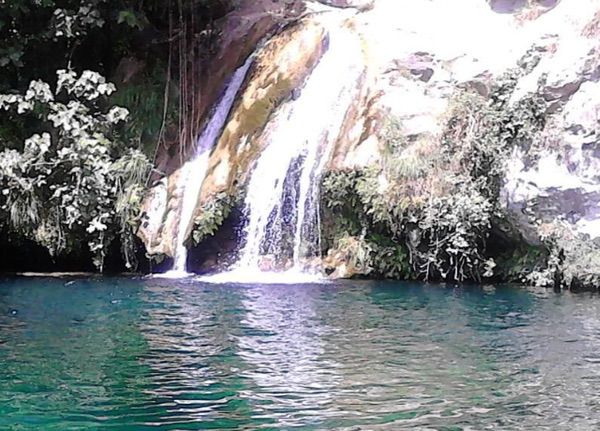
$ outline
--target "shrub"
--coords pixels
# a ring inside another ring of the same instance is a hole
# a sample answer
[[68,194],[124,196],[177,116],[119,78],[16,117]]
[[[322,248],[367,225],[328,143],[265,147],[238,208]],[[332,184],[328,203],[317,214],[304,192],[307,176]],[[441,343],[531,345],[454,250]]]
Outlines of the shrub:
[[345,276],[367,276],[386,279],[403,279],[408,277],[410,273],[410,267],[406,252],[401,246],[381,237],[372,237],[367,239],[363,236],[353,236],[345,234],[337,239],[336,247],[330,249],[324,264],[334,270],[341,265],[346,265]]
[[491,220],[494,204],[473,186],[461,185],[451,195],[432,198],[418,216],[418,225],[420,241],[410,240],[413,261],[416,272],[426,279],[435,278],[448,279],[460,281],[467,280],[480,280],[483,276],[488,277],[492,275],[491,271],[495,265],[493,261],[485,257],[485,243],[491,227]]
[[[530,147],[545,123],[545,104],[541,97],[532,95],[513,103],[511,97],[519,77],[536,65],[535,57],[525,57],[517,69],[509,73],[493,85],[489,98],[467,89],[461,89],[451,101],[445,120],[446,126],[441,136],[406,137],[398,120],[389,119],[382,131],[382,164],[355,171],[329,173],[323,180],[324,226],[325,245],[339,249],[341,240],[353,238],[353,242],[346,245],[358,267],[375,271],[376,261],[368,259],[381,253],[377,260],[382,262],[381,274],[416,278],[453,280],[457,281],[476,280],[493,276],[496,263],[487,253],[487,242],[494,218],[502,217],[498,200],[508,156],[515,146]],[[410,262],[411,270],[404,268],[397,262]]]
[[[49,85],[41,81],[32,81],[25,94],[0,94],[0,109],[18,116],[27,116],[41,131],[25,141],[22,151],[11,149],[0,152],[0,181],[2,217],[8,228],[38,242],[47,248],[52,255],[79,249],[82,239],[94,256],[94,264],[102,270],[108,244],[118,232],[125,237],[123,243],[126,248],[132,247],[131,227],[136,221],[144,185],[149,168],[146,157],[115,139],[117,127],[128,117],[128,111],[117,106],[106,107],[106,97],[115,91],[115,87],[96,72],[86,71],[79,76],[73,71],[59,70],[56,91],[52,92]],[[131,253],[127,252],[126,265],[131,265]],[[111,227],[117,224],[121,227],[116,231]]]
[[194,221],[194,225],[192,233],[193,240],[196,245],[200,243],[206,238],[215,234],[230,214],[236,199],[225,193],[220,193],[201,206],[197,216]]
[[562,221],[556,221],[551,223],[542,224],[539,228],[539,232],[546,246],[549,251],[545,267],[540,270],[534,271],[528,276],[527,280],[530,284],[547,287],[552,286],[579,289],[597,289],[600,284],[600,243],[590,240],[588,236],[574,232],[570,225]]
[[546,271],[549,254],[547,248],[541,245],[529,245],[522,242],[518,244],[512,243],[510,249],[505,252],[499,254],[495,259],[497,265],[495,273],[502,281],[514,282],[537,285],[546,285],[546,282],[540,283],[534,280],[535,278],[542,277],[553,282],[551,274],[547,274]]

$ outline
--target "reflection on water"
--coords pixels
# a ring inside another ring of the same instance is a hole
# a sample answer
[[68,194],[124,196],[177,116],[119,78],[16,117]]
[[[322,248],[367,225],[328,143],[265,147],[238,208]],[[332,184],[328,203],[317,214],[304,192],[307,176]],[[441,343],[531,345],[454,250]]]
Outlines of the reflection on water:
[[243,380],[239,375],[239,363],[233,354],[235,344],[231,329],[236,327],[238,322],[239,297],[238,292],[229,292],[222,288],[209,293],[200,286],[182,284],[175,290],[167,284],[153,284],[146,287],[143,294],[144,299],[149,306],[141,321],[140,330],[148,344],[147,353],[139,360],[150,368],[149,376],[152,382],[146,393],[161,401],[164,410],[146,425],[179,427],[182,423],[194,423],[219,428],[221,422],[240,425],[248,421],[248,416],[241,411],[245,403],[237,392],[243,387]]
[[187,429],[268,430],[293,429],[386,430],[419,429],[457,430],[506,429],[586,430],[600,428],[600,319],[600,298],[590,294],[577,295],[494,286],[460,288],[390,283],[347,283],[323,286],[236,286],[200,284],[194,281],[106,279],[69,281],[37,279],[0,281],[0,430],[180,430]]
[[252,401],[256,414],[276,420],[277,427],[288,427],[306,425],[313,422],[317,424],[328,415],[336,382],[339,378],[335,371],[335,360],[325,357],[325,347],[321,337],[328,331],[319,321],[314,309],[318,294],[317,290],[309,288],[270,285],[244,290],[243,308],[245,313],[241,321],[243,332],[237,339],[238,354],[247,365],[243,375],[255,383],[241,394]]

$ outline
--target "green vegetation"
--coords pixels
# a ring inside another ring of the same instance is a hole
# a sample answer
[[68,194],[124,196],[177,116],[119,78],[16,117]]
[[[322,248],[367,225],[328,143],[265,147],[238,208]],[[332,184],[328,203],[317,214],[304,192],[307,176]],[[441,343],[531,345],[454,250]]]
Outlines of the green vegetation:
[[106,109],[102,107],[105,98],[115,91],[115,87],[97,73],[86,71],[79,77],[72,71],[59,70],[56,92],[51,91],[50,86],[42,81],[33,81],[25,94],[0,95],[0,108],[18,116],[30,116],[30,123],[37,123],[41,130],[25,141],[23,150],[7,149],[0,153],[0,186],[2,190],[0,221],[3,225],[43,245],[54,255],[67,251],[77,250],[83,238],[93,254],[95,266],[102,269],[108,243],[113,235],[108,226],[119,225],[124,240],[126,264],[132,266],[132,225],[136,219],[150,164],[142,153],[132,148],[123,148],[115,137],[117,128],[128,116],[127,110],[116,106]]
[[488,251],[487,240],[491,235],[494,219],[503,217],[498,200],[503,177],[504,163],[514,147],[529,147],[544,125],[545,102],[535,94],[517,103],[509,103],[519,76],[531,66],[533,62],[524,62],[520,68],[508,74],[492,88],[489,97],[484,97],[467,88],[460,90],[450,104],[445,129],[441,137],[406,137],[400,124],[392,120],[382,133],[385,149],[381,164],[359,171],[330,173],[323,182],[325,248],[333,255],[338,249],[353,250],[356,274],[372,274],[388,278],[406,277],[428,280],[476,281],[493,276],[496,263]]
[[551,275],[546,271],[548,259],[548,249],[542,245],[530,245],[522,242],[518,244],[511,244],[511,248],[497,255],[494,259],[497,266],[494,269],[494,273],[500,279],[506,281],[527,284],[537,284],[534,279],[545,273],[544,277],[552,286],[553,282],[548,276]]
[[229,1],[97,0],[10,0],[0,8],[0,111],[0,233],[18,239],[29,239],[45,247],[52,256],[67,254],[92,255],[95,266],[102,271],[111,243],[116,239],[121,246],[123,267],[136,267],[137,243],[134,234],[139,221],[141,202],[157,148],[169,139],[192,136],[196,122],[191,114],[195,103],[199,63],[212,52],[216,32],[212,22],[231,8]]
[[524,281],[532,285],[548,287],[564,287],[574,289],[582,289],[597,288],[600,284],[600,244],[596,241],[592,241],[586,236],[573,232],[569,225],[561,221],[550,222],[538,225],[538,232],[544,244],[546,250],[544,264],[541,268],[536,268],[526,274]]
[[386,208],[383,194],[379,192],[377,170],[373,168],[364,171],[330,172],[323,179],[322,189],[324,208],[322,232],[323,236],[323,246],[328,252],[326,263],[333,270],[341,262],[349,264],[353,274],[375,277],[404,279],[410,276],[407,251],[404,246],[391,240],[388,228],[391,215]]
[[198,214],[194,221],[194,225],[192,233],[192,237],[195,244],[199,244],[206,238],[215,234],[230,214],[236,199],[225,193],[219,193],[200,207]]

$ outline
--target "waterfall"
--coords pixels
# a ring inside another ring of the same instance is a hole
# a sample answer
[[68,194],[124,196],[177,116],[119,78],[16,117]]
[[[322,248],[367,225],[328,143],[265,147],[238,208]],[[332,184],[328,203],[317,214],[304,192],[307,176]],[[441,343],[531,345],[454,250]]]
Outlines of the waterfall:
[[211,281],[265,282],[271,280],[278,282],[321,279],[320,271],[310,268],[310,259],[320,256],[320,233],[319,204],[320,184],[323,170],[330,158],[333,147],[339,135],[363,70],[361,45],[359,37],[336,21],[328,25],[328,45],[325,52],[295,99],[281,107],[267,128],[266,146],[256,163],[247,186],[245,209],[247,223],[244,230],[245,242],[238,259],[231,271],[211,277]]
[[191,160],[185,163],[181,169],[180,180],[184,185],[183,195],[181,201],[181,209],[177,231],[174,258],[174,265],[172,270],[164,275],[175,277],[186,276],[187,249],[185,243],[193,221],[192,219],[202,185],[207,173],[210,154],[222,131],[238,92],[242,85],[252,62],[253,56],[250,56],[243,65],[235,71],[219,101],[213,110],[210,118],[197,141],[195,152]]

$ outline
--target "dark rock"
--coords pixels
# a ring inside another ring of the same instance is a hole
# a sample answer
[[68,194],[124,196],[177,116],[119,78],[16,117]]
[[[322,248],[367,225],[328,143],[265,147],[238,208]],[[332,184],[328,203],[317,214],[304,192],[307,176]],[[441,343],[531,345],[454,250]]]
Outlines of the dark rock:
[[354,8],[363,11],[371,10],[374,6],[375,0],[319,0],[320,2],[329,6],[341,8]]
[[528,5],[528,0],[489,0],[490,7],[496,12],[501,13],[506,13],[508,14],[517,12],[523,8]]
[[564,85],[557,87],[553,87],[549,86],[544,88],[544,99],[549,102],[558,100],[563,101],[567,100],[574,94],[579,90],[583,81],[579,79],[578,81],[565,83]]

